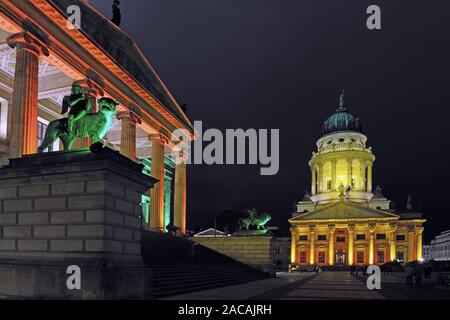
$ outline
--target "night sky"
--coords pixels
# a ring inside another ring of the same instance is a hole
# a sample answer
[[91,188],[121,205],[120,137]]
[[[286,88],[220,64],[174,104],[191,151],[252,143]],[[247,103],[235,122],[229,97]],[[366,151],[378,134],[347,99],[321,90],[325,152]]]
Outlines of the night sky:
[[[227,207],[239,211],[254,207],[273,216],[272,224],[286,228],[293,206],[310,187],[309,159],[321,134],[322,122],[338,108],[338,97],[342,89],[346,89],[346,107],[361,119],[364,132],[377,158],[374,167],[374,187],[380,185],[388,198],[395,200],[398,208],[404,207],[408,193],[412,193],[414,205],[421,204],[426,219],[425,240],[429,240],[439,232],[450,228],[450,167],[449,163],[450,99],[450,2],[446,0],[421,1],[305,0],[122,0],[122,28],[133,37],[179,102],[188,104],[188,115],[191,120],[202,120],[204,128],[280,129],[280,170],[277,176],[259,176],[259,166],[188,166],[188,227],[202,226]],[[382,30],[371,31],[366,28],[366,9],[371,3],[381,6]],[[89,0],[93,5],[110,18],[112,0]]]

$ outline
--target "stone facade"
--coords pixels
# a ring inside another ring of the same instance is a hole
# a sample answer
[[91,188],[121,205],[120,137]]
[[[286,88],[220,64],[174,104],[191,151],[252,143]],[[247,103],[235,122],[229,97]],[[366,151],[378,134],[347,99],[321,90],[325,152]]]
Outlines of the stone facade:
[[[42,297],[53,298],[85,298],[90,299],[140,297],[151,296],[151,273],[142,265],[141,246],[141,195],[157,182],[152,178],[143,174],[141,166],[109,149],[103,149],[100,153],[94,154],[88,151],[79,151],[30,156],[11,160],[9,166],[0,170],[0,295],[30,298]],[[65,288],[67,276],[64,271],[71,263],[82,267],[82,291],[72,292]],[[119,272],[122,276],[111,276]]]
[[249,266],[264,272],[271,272],[272,268],[272,257],[271,248],[272,236],[232,236],[230,237],[197,237],[193,238],[193,241],[234,259]]

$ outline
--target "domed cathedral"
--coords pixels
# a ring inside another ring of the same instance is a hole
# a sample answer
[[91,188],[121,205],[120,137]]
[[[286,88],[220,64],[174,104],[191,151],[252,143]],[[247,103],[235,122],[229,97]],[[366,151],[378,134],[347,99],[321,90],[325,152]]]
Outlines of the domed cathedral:
[[349,112],[344,105],[344,91],[340,97],[339,106],[335,113],[326,119],[323,124],[323,135],[317,141],[317,151],[313,152],[309,165],[311,169],[311,193],[306,192],[305,196],[297,205],[297,210],[289,221],[291,225],[291,262],[292,266],[307,265],[363,265],[382,264],[395,260],[406,262],[422,259],[422,237],[424,220],[421,213],[413,210],[409,203],[408,209],[400,212],[391,208],[390,200],[383,196],[381,188],[372,189],[372,169],[376,158],[371,147],[367,147],[367,137],[363,134],[361,123],[358,117]]

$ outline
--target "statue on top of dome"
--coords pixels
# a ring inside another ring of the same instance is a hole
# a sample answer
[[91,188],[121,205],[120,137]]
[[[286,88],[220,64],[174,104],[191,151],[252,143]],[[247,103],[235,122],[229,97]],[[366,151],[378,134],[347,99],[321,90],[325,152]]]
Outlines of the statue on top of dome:
[[343,109],[344,105],[345,89],[343,89],[341,94],[340,97],[340,101],[339,105],[341,109],[342,107]]

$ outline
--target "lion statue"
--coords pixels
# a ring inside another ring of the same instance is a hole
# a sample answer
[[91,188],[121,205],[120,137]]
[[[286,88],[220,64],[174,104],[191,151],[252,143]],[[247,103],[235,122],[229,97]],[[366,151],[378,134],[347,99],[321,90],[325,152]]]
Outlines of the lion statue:
[[88,114],[83,118],[74,123],[74,135],[68,135],[67,130],[67,118],[60,119],[50,122],[46,131],[44,139],[41,145],[38,149],[39,154],[43,152],[47,149],[59,138],[64,146],[64,150],[71,150],[74,144],[75,138],[83,138],[90,137],[93,143],[99,142],[108,132],[111,126],[116,113],[116,109],[119,103],[109,98],[102,98],[98,100],[98,105],[99,111],[96,113],[92,113]]

